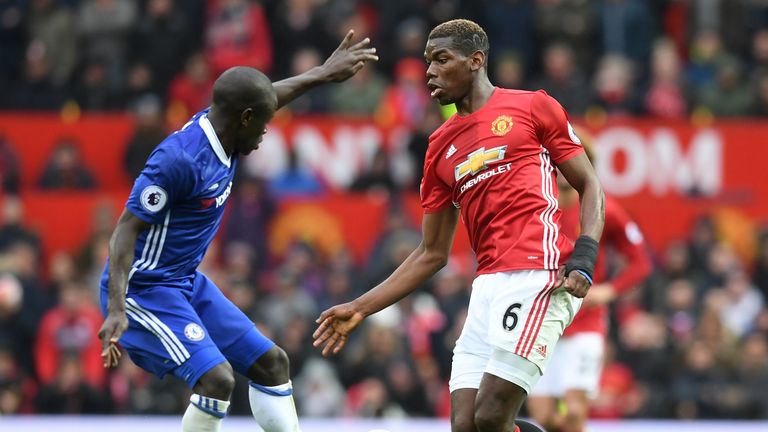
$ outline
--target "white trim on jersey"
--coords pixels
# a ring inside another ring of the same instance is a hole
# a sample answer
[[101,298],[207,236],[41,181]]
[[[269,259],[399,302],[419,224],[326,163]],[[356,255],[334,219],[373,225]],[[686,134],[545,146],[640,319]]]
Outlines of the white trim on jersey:
[[544,232],[542,240],[542,245],[544,256],[544,263],[545,269],[552,270],[557,270],[559,264],[560,252],[557,246],[557,240],[559,236],[559,229],[553,218],[558,209],[558,204],[553,192],[553,182],[551,174],[554,169],[551,164],[547,150],[543,148],[539,155],[541,164],[540,169],[542,177],[542,196],[547,202],[547,207],[541,213],[539,218],[542,223],[544,228]]
[[156,231],[157,225],[152,225],[148,234],[145,240],[145,244],[142,253],[141,258],[133,264],[132,268],[129,273],[128,280],[129,282],[133,275],[137,271],[139,266],[146,260],[149,246]]
[[158,225],[152,225],[146,239],[141,258],[133,264],[128,277],[129,282],[136,271],[148,269],[154,270],[158,263],[163,248],[167,233],[171,212],[169,208],[166,214],[162,228]]
[[169,327],[152,313],[141,306],[132,298],[126,298],[126,312],[148,330],[158,337],[176,364],[179,365],[190,358],[190,354],[175,334],[171,331]]
[[156,254],[154,260],[148,270],[154,270],[158,263],[162,252],[166,237],[171,213],[170,208],[166,215],[160,237],[160,243]]
[[212,125],[208,119],[206,113],[199,118],[199,123],[209,141],[211,146],[218,158],[226,167],[231,168],[231,159],[224,150],[218,138]]

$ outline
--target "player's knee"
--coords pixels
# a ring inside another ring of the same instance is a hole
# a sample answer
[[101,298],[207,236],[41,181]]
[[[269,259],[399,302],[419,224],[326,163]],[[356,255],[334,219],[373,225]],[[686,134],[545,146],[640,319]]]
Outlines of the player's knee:
[[451,422],[451,432],[474,432],[476,431],[473,413],[460,413],[452,415]]
[[277,346],[274,346],[263,355],[257,359],[255,363],[250,369],[249,374],[249,378],[258,384],[267,385],[278,385],[286,383],[289,379],[289,359],[284,350]]
[[231,366],[227,363],[222,363],[205,373],[199,380],[194,389],[196,393],[206,396],[222,400],[228,400],[234,391],[235,383],[234,373]]
[[490,409],[486,406],[478,405],[475,410],[474,421],[475,426],[478,432],[493,432],[503,430],[505,424],[512,419],[509,418],[510,414],[497,409]]

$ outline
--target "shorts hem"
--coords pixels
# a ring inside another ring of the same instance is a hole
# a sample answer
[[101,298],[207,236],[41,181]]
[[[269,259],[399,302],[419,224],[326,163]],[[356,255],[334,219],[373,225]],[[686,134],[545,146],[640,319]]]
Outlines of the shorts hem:
[[[198,370],[187,379],[183,379],[187,384],[189,388],[194,388],[194,387],[202,376],[216,366],[227,361],[220,353],[220,357],[214,358],[203,364],[203,366],[199,367]],[[206,351],[206,349],[199,351],[187,360],[187,362],[191,361],[193,357],[199,353]]]

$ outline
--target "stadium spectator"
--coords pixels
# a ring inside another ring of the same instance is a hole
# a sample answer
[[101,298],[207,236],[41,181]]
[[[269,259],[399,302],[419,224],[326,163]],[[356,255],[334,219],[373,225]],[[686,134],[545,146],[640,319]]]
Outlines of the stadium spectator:
[[279,201],[286,198],[293,197],[298,197],[317,196],[321,194],[325,191],[325,187],[315,173],[310,169],[302,165],[298,152],[294,149],[288,150],[288,162],[286,168],[270,180],[268,186],[269,193]]
[[184,70],[172,80],[167,97],[171,123],[180,125],[194,113],[202,109],[210,104],[210,95],[214,80],[213,76],[203,54],[199,52],[191,54],[185,63]]
[[373,115],[378,107],[385,90],[387,83],[383,77],[372,67],[370,68],[364,68],[356,75],[351,79],[329,89],[329,93],[330,109],[334,112],[342,114],[365,115]]
[[239,0],[215,0],[208,3],[206,34],[206,55],[215,76],[234,66],[250,66],[267,73],[271,70],[273,63],[273,51],[272,38],[269,24],[261,3],[257,1]]
[[20,165],[11,144],[6,137],[0,135],[0,190],[6,194],[10,194],[15,195],[19,193],[20,171]]
[[41,41],[34,40],[26,48],[21,75],[21,81],[6,90],[4,97],[9,107],[30,110],[57,110],[64,105],[66,98],[63,88],[54,86],[51,73],[53,65],[48,51]]
[[267,240],[268,236],[268,228],[277,209],[277,204],[268,191],[266,181],[245,174],[236,187],[230,203],[229,217],[223,229],[223,243],[227,245],[237,242],[245,243],[250,247],[253,257],[247,262],[247,266],[255,272],[263,270],[267,265],[269,261]]
[[653,18],[650,13],[648,2],[641,0],[607,0],[599,3],[603,51],[607,54],[618,55],[638,64],[644,64],[650,55],[654,26]]
[[40,42],[45,49],[46,57],[51,65],[50,80],[57,88],[69,83],[79,59],[79,54],[77,40],[77,30],[75,17],[70,9],[60,4],[55,0],[34,0],[30,3],[29,40]]
[[79,80],[73,90],[74,95],[79,107],[84,110],[95,111],[105,111],[121,109],[125,107],[122,95],[123,88],[116,89],[109,85],[107,74],[107,65],[103,60],[96,59],[83,66],[84,70]]
[[78,363],[83,380],[94,389],[100,389],[104,386],[107,374],[100,357],[101,349],[98,339],[94,337],[100,327],[102,319],[100,312],[89,294],[89,289],[76,281],[70,281],[61,286],[59,292],[59,304],[45,313],[42,317],[35,341],[35,365],[40,382],[44,385],[52,384],[59,378],[74,371],[62,371],[69,357]]
[[492,61],[493,65],[492,74],[494,80],[500,87],[507,88],[522,88],[526,87],[525,82],[525,71],[521,59],[513,52],[508,51],[500,54]]
[[[334,41],[329,38],[321,16],[317,10],[320,3],[310,0],[287,0],[289,1],[278,2],[269,20],[274,42],[273,46],[274,52],[280,54],[275,56],[275,76],[291,76],[296,74],[296,59],[301,51],[319,52],[326,52],[334,48]],[[321,60],[317,53],[317,62]]]
[[716,66],[716,77],[714,83],[700,89],[698,97],[698,104],[712,112],[716,116],[728,117],[741,116],[747,115],[750,107],[753,102],[753,89],[751,89],[747,80],[744,80],[742,68],[736,61],[725,61]]
[[93,387],[87,380],[79,357],[75,355],[65,355],[60,362],[55,379],[52,383],[41,387],[35,399],[35,404],[37,412],[49,414],[96,414],[109,412],[111,401],[104,394]]
[[535,90],[542,89],[561,103],[564,108],[572,115],[582,115],[588,107],[590,96],[588,82],[576,66],[573,51],[569,46],[563,43],[554,43],[546,48],[543,55],[544,70],[542,75],[534,79],[529,88]]
[[151,71],[154,79],[154,90],[160,93],[165,92],[171,80],[179,70],[180,66],[193,48],[192,38],[190,34],[190,29],[186,20],[186,16],[177,9],[176,0],[148,0],[144,14],[138,21],[130,37],[131,51],[130,57],[134,63],[146,65],[147,69]]
[[638,96],[635,91],[633,71],[630,63],[626,58],[616,55],[607,55],[600,60],[594,81],[594,94],[592,100],[592,105],[604,111],[610,116],[625,117],[637,114],[639,110]]
[[19,76],[19,73],[24,56],[25,42],[25,0],[11,0],[0,3],[0,38],[0,79],[0,86],[5,90],[11,87],[9,84],[16,82]]
[[403,125],[411,129],[416,127],[426,108],[431,102],[428,97],[424,80],[426,68],[422,59],[410,57],[399,60],[395,66],[394,82],[385,89],[381,102],[376,114],[377,121],[384,126]]
[[345,390],[339,381],[335,371],[329,362],[323,359],[313,358],[308,361],[303,370],[295,379],[296,391],[295,396],[298,410],[308,417],[335,417],[341,415],[344,408]]
[[96,183],[91,173],[82,161],[77,141],[71,138],[61,138],[54,148],[50,157],[38,182],[38,186],[43,189],[54,190],[52,189],[69,190],[86,190],[96,187]]
[[[291,112],[297,115],[314,113],[319,112],[327,112],[329,107],[328,92],[327,87],[317,87],[313,89],[293,100],[287,107]],[[309,47],[304,47],[295,52],[290,65],[290,74],[294,75],[303,73],[315,67],[320,65],[321,59],[320,53],[316,49]]]
[[165,129],[161,101],[157,96],[147,95],[138,100],[133,109],[133,115],[135,123],[135,128],[125,148],[123,155],[123,165],[127,177],[131,180],[135,179],[139,174],[149,156],[154,149],[168,135]]
[[119,93],[124,88],[126,79],[125,73],[129,54],[129,34],[138,21],[138,4],[131,0],[84,0],[79,4],[77,26],[81,40],[84,60],[88,68],[96,62],[103,67],[104,79],[106,87],[111,92]]
[[558,0],[546,2],[535,2],[535,16],[536,34],[545,46],[561,41],[567,41],[574,50],[577,66],[590,71],[599,54],[594,47],[599,44],[597,37],[600,30],[600,20],[599,11],[589,2],[566,0]]
[[680,60],[675,47],[671,41],[663,39],[656,42],[651,55],[651,71],[650,84],[646,92],[644,100],[644,111],[651,116],[662,118],[682,118],[686,116],[688,108],[688,93],[682,81]]
[[349,188],[350,191],[357,193],[367,193],[380,196],[388,197],[398,192],[398,187],[393,177],[390,166],[389,158],[389,154],[385,149],[380,147],[373,157],[367,170],[359,174],[353,181]]
[[25,407],[25,395],[24,390],[25,385],[31,384],[18,365],[13,351],[7,346],[7,342],[0,341],[0,415],[9,415],[22,413],[25,408],[29,410],[29,407]]
[[703,30],[697,34],[690,44],[689,62],[686,74],[688,82],[697,90],[703,89],[708,86],[714,85],[716,81],[717,69],[720,64],[727,62],[733,62],[732,56],[723,48],[720,36],[717,32],[707,30]]
[[765,73],[756,77],[755,80],[755,92],[751,106],[749,107],[748,114],[751,116],[756,116],[763,117],[768,116],[768,68]]

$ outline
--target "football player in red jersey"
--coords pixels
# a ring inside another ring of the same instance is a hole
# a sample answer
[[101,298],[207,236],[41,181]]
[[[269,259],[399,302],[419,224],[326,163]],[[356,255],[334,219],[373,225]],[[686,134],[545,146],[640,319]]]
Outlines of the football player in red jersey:
[[[594,277],[595,285],[590,289],[581,309],[558,343],[546,373],[533,390],[527,402],[528,410],[535,420],[544,425],[551,431],[572,432],[583,432],[586,425],[590,399],[596,397],[602,368],[605,339],[607,332],[608,304],[616,298],[630,290],[647,277],[652,269],[650,258],[647,254],[643,237],[637,225],[615,199],[606,196],[605,207],[605,224],[601,241],[602,247],[596,264]],[[563,212],[562,229],[567,236],[577,236],[579,228],[579,205],[577,193],[569,184],[558,178],[559,205]],[[609,278],[606,271],[608,250],[617,253],[625,263],[619,272]],[[585,132],[578,132],[590,160],[594,161],[590,140]],[[564,412],[560,413],[557,406],[558,398],[564,402]]]
[[[410,294],[447,263],[459,217],[465,222],[478,263],[478,277],[474,280],[467,318],[455,348],[450,383],[452,432],[511,432],[516,430],[515,419],[524,399],[543,373],[554,345],[579,308],[591,282],[604,216],[602,190],[596,175],[562,107],[545,93],[496,88],[487,78],[488,37],[481,27],[469,20],[452,20],[439,25],[430,32],[425,51],[429,94],[442,105],[456,103],[457,113],[432,134],[426,156],[420,197],[424,211],[422,242],[388,279],[355,300],[328,309],[319,316],[314,345],[323,347],[323,355],[340,352],[350,334],[365,318]],[[574,244],[560,232],[556,182],[556,167],[579,193],[581,201],[581,235]]]

